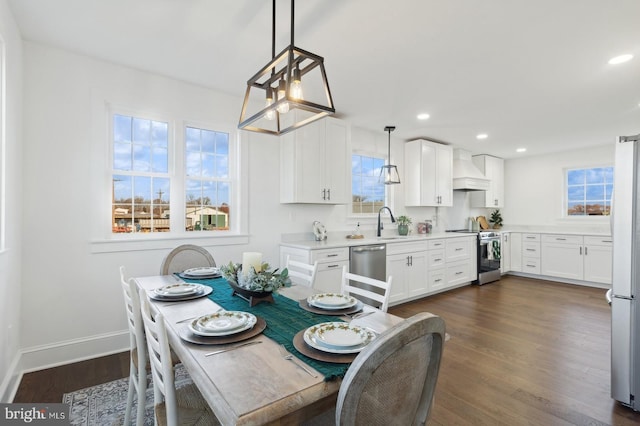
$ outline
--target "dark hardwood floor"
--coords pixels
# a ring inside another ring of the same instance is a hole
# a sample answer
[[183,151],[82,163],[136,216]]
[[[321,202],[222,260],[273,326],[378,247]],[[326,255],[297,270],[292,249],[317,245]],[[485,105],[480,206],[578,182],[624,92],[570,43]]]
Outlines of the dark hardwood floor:
[[[430,425],[640,425],[640,415],[610,399],[610,309],[604,298],[605,290],[509,276],[500,281],[482,286],[469,286],[391,308],[390,312],[405,318],[421,311],[428,311],[443,317],[451,338],[445,346]],[[24,375],[14,402],[60,402],[64,393],[128,375],[128,352]]]

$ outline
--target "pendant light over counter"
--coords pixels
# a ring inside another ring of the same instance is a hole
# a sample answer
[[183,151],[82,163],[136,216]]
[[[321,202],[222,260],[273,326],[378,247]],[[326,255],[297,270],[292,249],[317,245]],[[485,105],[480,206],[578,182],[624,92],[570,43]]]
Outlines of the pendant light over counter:
[[[239,129],[275,135],[282,135],[336,112],[334,106],[324,67],[324,58],[294,46],[294,0],[291,0],[291,38],[290,45],[276,55],[275,50],[276,0],[272,2],[272,60],[247,81],[247,86],[238,126]],[[265,106],[254,114],[249,112],[251,106],[263,104]],[[302,88],[304,82],[304,98]]]
[[395,130],[395,126],[387,126],[383,129],[388,133],[388,160],[389,164],[382,166],[379,178],[379,182],[382,183],[382,182],[386,185],[399,184],[401,183],[396,165],[391,165],[390,152],[390,136],[391,132]]

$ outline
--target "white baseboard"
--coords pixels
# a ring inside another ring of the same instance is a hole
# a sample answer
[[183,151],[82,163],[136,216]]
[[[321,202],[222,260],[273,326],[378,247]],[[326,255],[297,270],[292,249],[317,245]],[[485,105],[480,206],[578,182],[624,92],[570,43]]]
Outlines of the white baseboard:
[[74,339],[57,343],[26,348],[22,349],[21,353],[20,366],[21,374],[94,358],[120,352],[126,351],[130,348],[129,331],[124,331],[101,334],[79,339]]
[[17,353],[12,362],[0,386],[0,403],[11,403],[13,400],[22,378],[22,371],[19,369],[20,353]]

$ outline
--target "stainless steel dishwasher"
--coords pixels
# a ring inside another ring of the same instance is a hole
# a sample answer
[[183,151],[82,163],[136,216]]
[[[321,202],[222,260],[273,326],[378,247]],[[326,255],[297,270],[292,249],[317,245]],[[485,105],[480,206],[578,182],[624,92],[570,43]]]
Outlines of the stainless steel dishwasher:
[[[384,281],[387,281],[386,272],[386,244],[376,244],[374,245],[356,246],[350,247],[350,272],[356,274]],[[352,282],[351,284],[381,294],[381,290],[370,286]],[[367,298],[360,298],[363,302],[378,307],[379,303]]]

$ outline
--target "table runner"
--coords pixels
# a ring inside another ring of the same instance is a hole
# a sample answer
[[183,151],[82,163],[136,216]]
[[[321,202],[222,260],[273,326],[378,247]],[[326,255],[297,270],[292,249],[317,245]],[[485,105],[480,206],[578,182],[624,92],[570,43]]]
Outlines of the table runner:
[[350,364],[338,364],[320,361],[310,358],[297,351],[293,345],[293,339],[296,333],[316,324],[331,321],[342,321],[334,317],[330,318],[326,316],[309,312],[300,308],[298,302],[274,292],[273,296],[275,303],[262,302],[252,307],[249,306],[249,302],[238,296],[232,296],[233,291],[226,279],[222,278],[199,280],[191,280],[182,278],[186,281],[211,286],[214,291],[207,297],[227,310],[250,312],[255,315],[260,316],[266,320],[267,326],[263,334],[280,344],[284,344],[287,350],[324,375],[326,381],[344,376]]

